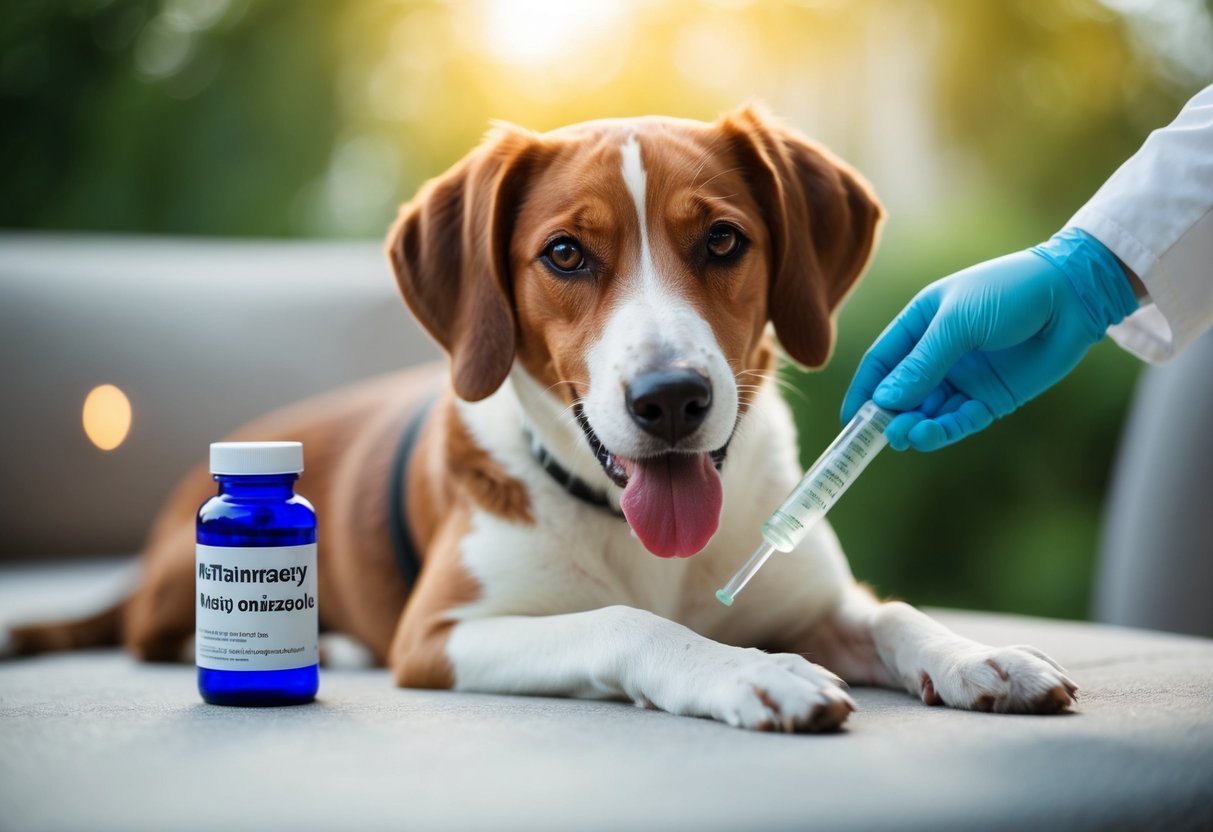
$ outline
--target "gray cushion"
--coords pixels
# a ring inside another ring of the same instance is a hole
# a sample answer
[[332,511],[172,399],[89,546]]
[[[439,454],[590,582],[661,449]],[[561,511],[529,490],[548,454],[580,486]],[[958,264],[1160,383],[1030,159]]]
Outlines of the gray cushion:
[[[429,360],[441,354],[408,314],[379,243],[281,242],[0,233],[0,376],[4,406],[0,410],[0,529],[0,557],[49,553],[124,552],[136,549],[164,495],[189,467],[205,459],[208,444],[272,408],[361,378]],[[101,383],[114,383],[132,399],[133,423],[129,438],[114,451],[97,450],[80,427],[85,394]]]
[[[317,705],[266,710],[207,707],[197,698],[192,667],[138,665],[115,650],[44,657],[0,665],[0,827],[7,830],[316,829],[701,829],[913,829],[1213,829],[1213,641],[1111,627],[939,610],[936,617],[964,634],[993,644],[1034,643],[1065,664],[1082,689],[1077,714],[1048,717],[1002,716],[929,708],[901,692],[865,689],[854,691],[860,709],[840,736],[792,736],[748,733],[704,720],[676,717],[619,704],[394,689],[385,670],[325,670]],[[97,567],[41,570],[0,570],[0,610],[6,620],[62,604],[73,605],[113,583],[111,573]]]

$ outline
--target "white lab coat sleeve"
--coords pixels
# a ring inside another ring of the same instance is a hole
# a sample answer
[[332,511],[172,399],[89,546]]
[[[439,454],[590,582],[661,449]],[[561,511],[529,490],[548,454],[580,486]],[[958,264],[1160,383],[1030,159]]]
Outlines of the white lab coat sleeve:
[[1123,348],[1152,363],[1165,362],[1213,323],[1213,84],[1196,95],[1170,124],[1151,133],[1139,151],[1122,165],[1068,224],[1093,235],[1139,276],[1149,293],[1139,309],[1118,325],[1109,328],[1108,334]]

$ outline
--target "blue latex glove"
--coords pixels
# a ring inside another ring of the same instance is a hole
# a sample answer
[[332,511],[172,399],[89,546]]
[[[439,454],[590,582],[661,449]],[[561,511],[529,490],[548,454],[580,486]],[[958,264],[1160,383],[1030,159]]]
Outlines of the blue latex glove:
[[973,266],[935,282],[920,292],[882,334],[864,356],[843,402],[842,419],[845,424],[866,400],[898,413],[885,431],[892,448],[934,451],[979,431],[1051,387],[1072,370],[1089,348],[1103,337],[1108,326],[1119,322],[1139,306],[1121,263],[1099,242],[1081,230],[1068,227],[1037,247]]

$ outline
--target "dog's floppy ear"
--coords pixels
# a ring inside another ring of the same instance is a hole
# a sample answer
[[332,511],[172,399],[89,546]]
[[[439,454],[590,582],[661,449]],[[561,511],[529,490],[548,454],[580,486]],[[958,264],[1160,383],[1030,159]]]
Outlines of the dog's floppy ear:
[[405,301],[421,324],[449,353],[454,391],[465,400],[476,401],[491,395],[505,379],[513,362],[516,341],[509,254],[514,215],[537,140],[532,133],[501,124],[492,130],[483,143],[446,173],[426,183],[412,201],[404,205],[388,236],[386,250]]
[[768,313],[782,347],[793,359],[811,368],[825,365],[834,346],[834,313],[864,270],[873,251],[884,211],[864,179],[846,164],[821,147],[749,106],[724,117],[719,124],[736,154],[751,172],[773,241]]

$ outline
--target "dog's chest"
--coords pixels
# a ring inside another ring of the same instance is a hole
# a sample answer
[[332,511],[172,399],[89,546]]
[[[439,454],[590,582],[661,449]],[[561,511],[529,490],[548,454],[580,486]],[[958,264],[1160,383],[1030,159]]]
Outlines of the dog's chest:
[[478,510],[460,548],[462,564],[481,585],[481,598],[455,612],[460,619],[504,615],[554,615],[621,605],[647,610],[683,624],[708,637],[735,644],[763,644],[812,619],[836,599],[846,567],[829,528],[811,538],[800,551],[777,556],[755,580],[744,599],[731,609],[723,607],[713,596],[759,541],[761,523],[795,481],[796,467],[790,425],[779,425],[778,412],[766,431],[757,426],[739,438],[724,471],[725,507],[718,531],[705,550],[687,559],[663,559],[650,554],[631,532],[626,522],[601,508],[576,500],[554,485],[543,471],[526,465],[510,465],[529,492],[535,524],[518,524]]

